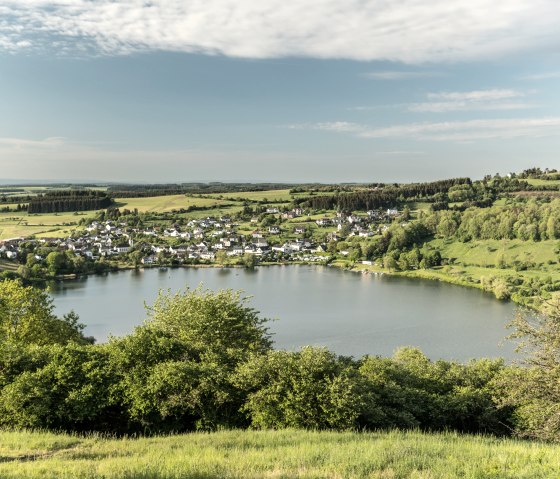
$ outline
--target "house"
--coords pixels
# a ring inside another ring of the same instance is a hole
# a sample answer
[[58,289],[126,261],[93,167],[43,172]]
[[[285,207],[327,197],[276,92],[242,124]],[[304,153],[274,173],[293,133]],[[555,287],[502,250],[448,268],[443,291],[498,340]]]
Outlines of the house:
[[266,209],[266,213],[275,214],[279,213],[279,209],[276,207],[270,207]]
[[327,217],[316,220],[316,223],[317,225],[322,227],[329,226],[332,224],[332,220],[329,218],[325,218]]
[[268,232],[271,234],[279,234],[280,232],[280,228],[277,226],[271,226],[268,228]]
[[269,247],[268,243],[266,240],[262,239],[258,239],[254,244],[255,247],[258,248],[265,249]]
[[301,227],[295,227],[294,232],[297,234],[304,234],[307,228],[299,226]]
[[152,256],[147,256],[142,258],[141,261],[142,264],[149,265],[153,264],[157,262],[157,258],[155,256],[151,255]]

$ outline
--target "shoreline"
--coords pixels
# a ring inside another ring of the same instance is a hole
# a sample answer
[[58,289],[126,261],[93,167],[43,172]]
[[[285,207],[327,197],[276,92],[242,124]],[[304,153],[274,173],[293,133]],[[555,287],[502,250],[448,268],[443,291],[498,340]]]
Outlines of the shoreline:
[[457,286],[477,289],[483,292],[494,296],[497,301],[511,302],[517,306],[539,312],[545,312],[536,305],[529,305],[518,302],[511,298],[505,300],[496,298],[492,291],[485,289],[480,282],[466,281],[456,277],[451,277],[446,273],[435,269],[423,270],[391,271],[375,265],[359,264],[350,265],[342,260],[329,262],[330,263],[297,261],[287,262],[267,262],[257,265],[252,268],[236,264],[225,265],[213,263],[205,264],[155,265],[141,265],[137,267],[130,265],[120,265],[101,273],[94,272],[77,274],[76,273],[61,275],[49,278],[31,278],[32,283],[41,283],[46,287],[50,281],[61,282],[78,280],[85,277],[125,271],[159,269],[172,269],[187,268],[200,269],[205,268],[228,269],[252,269],[261,267],[302,265],[330,267],[359,274],[369,274],[377,276],[385,276],[407,278],[417,280],[423,280],[436,281]]

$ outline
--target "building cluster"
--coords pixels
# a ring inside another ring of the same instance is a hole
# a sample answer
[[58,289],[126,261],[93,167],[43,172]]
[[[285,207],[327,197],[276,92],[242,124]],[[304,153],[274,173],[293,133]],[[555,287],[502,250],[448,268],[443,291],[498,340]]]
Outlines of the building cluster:
[[[20,245],[24,240],[28,248],[45,246],[62,251],[68,250],[77,255],[92,259],[128,254],[133,249],[142,253],[140,262],[147,265],[160,263],[167,258],[175,258],[179,263],[199,260],[213,262],[219,254],[226,257],[252,255],[274,259],[316,261],[323,260],[327,242],[339,240],[349,236],[369,237],[382,231],[399,213],[391,209],[386,211],[376,210],[368,211],[366,215],[347,214],[340,212],[331,217],[326,216],[315,220],[317,227],[330,227],[324,244],[311,239],[309,218],[306,225],[285,222],[280,225],[274,224],[243,234],[238,232],[240,224],[228,216],[192,219],[185,224],[174,224],[168,227],[154,226],[135,228],[119,221],[92,221],[80,235],[66,238],[13,239],[0,242],[0,255],[14,261],[20,253]],[[279,219],[289,220],[305,214],[299,207],[287,212],[281,212],[276,208],[268,208],[266,213],[277,215]]]

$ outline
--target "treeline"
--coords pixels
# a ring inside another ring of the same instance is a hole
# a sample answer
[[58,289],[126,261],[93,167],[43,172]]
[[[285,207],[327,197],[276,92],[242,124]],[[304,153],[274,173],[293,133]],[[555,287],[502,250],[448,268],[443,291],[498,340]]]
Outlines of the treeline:
[[425,183],[411,184],[401,185],[396,187],[392,186],[379,189],[359,191],[351,193],[344,193],[327,196],[317,196],[299,200],[299,202],[312,209],[336,209],[348,211],[361,210],[367,210],[381,208],[393,207],[407,200],[410,201],[420,200],[428,201],[430,200],[435,201],[438,194],[444,194],[448,192],[451,187],[461,185],[470,186],[472,181],[468,178],[458,178]]
[[0,291],[0,426],[50,429],[82,432],[97,431],[120,434],[152,434],[226,428],[270,428],[347,429],[414,428],[503,435],[518,434],[555,440],[559,439],[558,399],[552,392],[559,378],[554,355],[546,356],[550,369],[508,367],[500,360],[482,359],[463,364],[443,360],[432,362],[416,349],[402,348],[391,358],[366,356],[358,360],[339,356],[323,348],[306,347],[296,352],[274,350],[265,322],[237,293],[230,290],[213,293],[199,289],[174,295],[160,293],[145,323],[128,336],[111,339],[107,344],[93,345],[83,334],[77,316],[72,313],[61,319],[53,316],[51,300],[41,291],[21,287],[16,281],[6,281]]
[[547,180],[560,180],[560,173],[555,169],[550,169],[546,168],[545,171],[538,167],[534,167],[522,171],[521,173],[517,175],[520,178],[527,178]]
[[3,203],[8,203],[12,204],[17,203],[28,203],[35,196],[29,195],[16,196],[0,195],[0,202]]
[[115,202],[104,192],[93,190],[62,190],[60,191],[54,191],[39,195],[31,199],[28,205],[28,213],[53,213],[73,211],[82,211],[108,208]]

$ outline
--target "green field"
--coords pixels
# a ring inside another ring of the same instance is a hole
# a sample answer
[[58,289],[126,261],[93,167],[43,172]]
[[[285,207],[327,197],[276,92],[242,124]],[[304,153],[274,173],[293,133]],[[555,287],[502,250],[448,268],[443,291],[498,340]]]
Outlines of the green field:
[[77,223],[83,218],[95,216],[96,211],[73,213],[69,212],[54,214],[29,214],[25,212],[0,212],[0,240],[19,237],[26,237],[31,235],[53,237],[62,237],[69,236],[77,227]]
[[312,432],[284,430],[256,432],[230,431],[135,439],[113,439],[98,437],[85,437],[35,432],[0,432],[0,477],[7,479],[67,478],[142,479],[302,478],[453,479],[492,479],[557,478],[560,470],[560,446],[476,436],[463,436],[455,433],[429,434],[413,432],[363,433]]
[[554,185],[556,186],[560,185],[560,180],[552,180],[536,179],[530,178],[525,180],[531,185],[537,186],[546,185]]
[[250,201],[260,201],[267,200],[271,202],[289,202],[293,199],[287,188],[282,190],[251,191],[249,192],[236,192],[216,194],[206,195],[200,195],[203,196],[207,196],[213,198],[218,198],[238,200],[241,201],[247,199]]
[[167,212],[184,208],[185,209],[190,206],[199,207],[213,207],[219,205],[226,205],[230,202],[209,198],[198,198],[188,197],[184,195],[169,195],[167,196],[161,196],[141,198],[115,198],[116,206],[122,209],[127,209],[132,210],[136,209],[140,212]]

